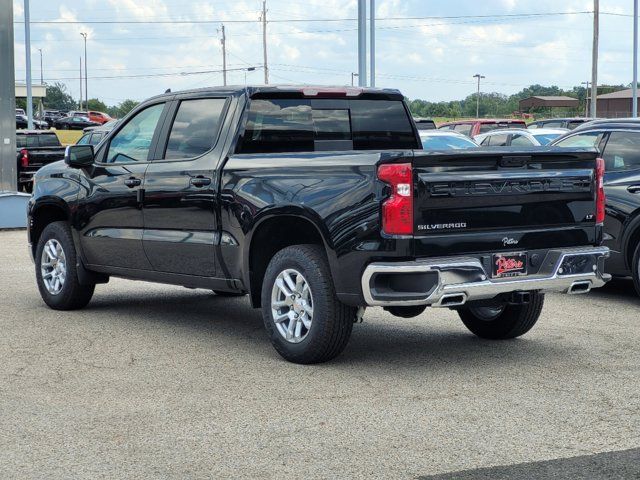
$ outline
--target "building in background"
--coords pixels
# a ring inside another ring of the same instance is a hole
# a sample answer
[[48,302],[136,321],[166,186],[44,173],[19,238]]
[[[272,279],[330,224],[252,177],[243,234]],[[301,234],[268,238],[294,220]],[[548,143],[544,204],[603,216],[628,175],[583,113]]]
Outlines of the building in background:
[[610,93],[602,94],[597,96],[597,117],[602,118],[623,118],[632,116],[632,89],[626,89]]

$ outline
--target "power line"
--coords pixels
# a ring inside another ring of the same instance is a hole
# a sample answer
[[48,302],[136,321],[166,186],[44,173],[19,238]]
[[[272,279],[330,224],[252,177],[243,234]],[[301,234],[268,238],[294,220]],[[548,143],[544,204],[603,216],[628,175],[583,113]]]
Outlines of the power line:
[[[227,19],[191,20],[161,20],[156,19],[152,20],[72,20],[65,21],[59,20],[35,20],[29,23],[34,24],[145,24],[198,24],[221,23],[256,23],[256,20],[231,20]],[[466,15],[444,16],[388,17],[376,17],[376,21],[392,21],[425,20],[468,19],[501,18],[517,18],[578,15],[587,14],[592,14],[594,11],[587,11],[565,12],[546,12],[519,14]],[[344,22],[357,21],[357,17],[350,17],[348,18],[312,18],[304,19],[298,18],[280,19],[268,20],[272,23],[287,23]],[[24,21],[16,21],[13,23],[24,23]]]

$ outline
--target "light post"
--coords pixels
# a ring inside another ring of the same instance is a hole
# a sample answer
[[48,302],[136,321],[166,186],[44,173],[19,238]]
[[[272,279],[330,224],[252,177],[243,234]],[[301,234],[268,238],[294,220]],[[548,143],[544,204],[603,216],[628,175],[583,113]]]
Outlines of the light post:
[[85,95],[86,109],[88,112],[88,89],[87,68],[87,33],[85,32],[81,32],[80,34],[84,39],[84,58],[85,80]]
[[638,116],[638,96],[637,85],[638,79],[637,70],[638,66],[637,62],[638,50],[638,0],[634,0],[634,24],[633,47],[633,74],[632,95],[633,99],[632,112],[632,117],[635,118]]
[[590,81],[585,81],[587,82],[581,82],[582,85],[585,85],[586,90],[585,105],[585,117],[586,119],[589,115],[589,91]]
[[486,77],[480,74],[476,74],[472,77],[477,79],[477,87],[476,108],[476,118],[479,118],[479,109],[480,89],[480,81]]
[[354,86],[354,77],[358,77],[360,75],[357,73],[352,72],[351,75],[351,86]]
[[38,48],[38,49],[40,56],[40,61],[41,85],[43,85],[44,84],[43,79],[43,59],[42,48]]
[[256,67],[249,67],[245,69],[244,70],[244,81],[246,87],[247,81],[247,72],[251,72],[256,70]]

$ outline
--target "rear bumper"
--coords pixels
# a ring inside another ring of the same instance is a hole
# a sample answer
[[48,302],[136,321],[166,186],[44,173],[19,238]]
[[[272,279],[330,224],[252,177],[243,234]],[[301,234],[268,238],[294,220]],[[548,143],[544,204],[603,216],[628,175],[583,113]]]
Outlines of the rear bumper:
[[395,306],[428,305],[435,307],[449,307],[462,305],[469,301],[490,299],[502,294],[525,291],[557,292],[566,293],[587,293],[590,289],[603,286],[612,276],[604,273],[604,261],[609,255],[609,249],[605,247],[582,247],[578,248],[554,249],[548,251],[537,274],[527,276],[492,279],[479,259],[472,257],[446,257],[407,262],[389,262],[369,264],[364,271],[361,281],[363,293],[367,306]]

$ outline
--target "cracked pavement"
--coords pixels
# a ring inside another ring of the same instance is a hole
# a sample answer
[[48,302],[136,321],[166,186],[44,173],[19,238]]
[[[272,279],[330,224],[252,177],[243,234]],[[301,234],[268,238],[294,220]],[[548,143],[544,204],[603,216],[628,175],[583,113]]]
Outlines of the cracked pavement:
[[528,335],[513,341],[493,342],[477,339],[466,330],[453,311],[433,309],[414,319],[395,318],[380,309],[368,309],[363,324],[356,325],[346,351],[332,363],[304,367],[287,363],[276,354],[264,334],[260,312],[251,308],[247,298],[222,298],[205,291],[116,279],[99,287],[86,310],[62,313],[47,309],[39,298],[23,231],[0,232],[0,415],[0,478],[412,478],[640,448],[640,303],[629,281],[620,281],[584,296],[548,295],[541,320]]

